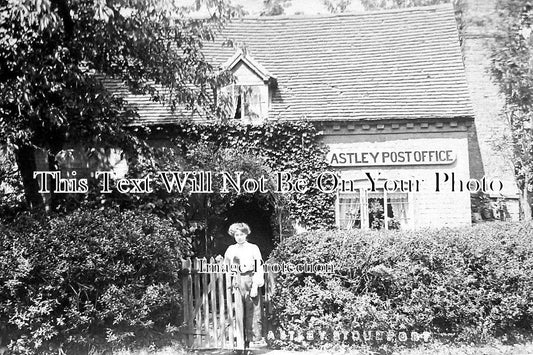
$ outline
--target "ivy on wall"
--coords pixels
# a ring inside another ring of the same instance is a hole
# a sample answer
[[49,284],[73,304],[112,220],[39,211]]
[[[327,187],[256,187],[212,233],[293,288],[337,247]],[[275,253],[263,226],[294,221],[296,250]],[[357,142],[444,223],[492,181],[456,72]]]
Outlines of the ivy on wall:
[[329,166],[326,162],[325,157],[328,147],[321,142],[321,135],[314,125],[308,122],[283,122],[267,123],[260,125],[243,125],[239,123],[214,123],[202,124],[190,122],[185,122],[175,125],[165,130],[173,143],[186,151],[188,146],[193,146],[199,143],[212,144],[222,149],[233,149],[255,155],[260,158],[275,172],[287,172],[293,175],[293,180],[300,178],[307,178],[309,189],[304,193],[293,192],[286,195],[286,206],[282,206],[292,221],[297,221],[308,229],[327,228],[334,227],[335,215],[334,205],[335,195],[324,193],[317,189],[314,180],[320,172],[327,171]]

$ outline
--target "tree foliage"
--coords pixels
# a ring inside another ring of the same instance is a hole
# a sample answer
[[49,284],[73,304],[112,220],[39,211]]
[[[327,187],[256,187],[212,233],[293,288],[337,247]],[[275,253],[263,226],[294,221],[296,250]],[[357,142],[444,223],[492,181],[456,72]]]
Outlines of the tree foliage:
[[458,1],[444,0],[361,0],[360,2],[366,10],[386,9],[409,8],[409,7],[422,6],[438,5]]
[[261,16],[276,16],[285,14],[285,8],[291,5],[291,0],[264,0],[263,3],[263,9],[261,12]]
[[[182,106],[194,112],[212,116],[217,114],[210,89],[229,80],[229,73],[216,71],[201,54],[202,42],[210,40],[224,21],[236,13],[222,0],[196,1],[196,8],[187,8],[168,0],[140,1],[114,0],[35,0],[13,1],[1,0],[0,5],[0,119],[0,144],[13,147],[24,184],[26,197],[32,208],[43,204],[32,175],[37,165],[34,158],[35,149],[40,148],[47,152],[49,170],[55,170],[54,156],[70,141],[87,146],[111,146],[120,147],[133,156],[143,150],[143,144],[126,126],[137,114],[125,102],[108,91],[102,82],[101,75],[111,76],[125,82],[134,93],[150,94],[152,99],[163,102],[173,108]],[[212,10],[211,18],[197,19],[187,15],[198,7],[205,5]]]
[[533,137],[532,133],[533,113],[533,38],[531,34],[531,27],[533,23],[533,1],[515,0],[500,0],[497,4],[499,19],[497,27],[498,33],[492,47],[492,54],[491,71],[506,99],[505,113],[511,126],[515,169],[519,186],[522,191],[522,206],[525,219],[531,219],[531,191],[533,191]]
[[352,2],[352,0],[324,0],[323,2],[326,7],[330,13],[341,13],[345,12],[348,7]]

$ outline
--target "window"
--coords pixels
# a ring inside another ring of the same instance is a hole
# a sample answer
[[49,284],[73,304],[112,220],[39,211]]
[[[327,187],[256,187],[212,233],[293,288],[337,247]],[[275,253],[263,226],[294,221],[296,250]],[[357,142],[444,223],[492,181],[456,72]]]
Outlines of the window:
[[267,99],[263,97],[264,93],[264,85],[230,85],[221,90],[225,102],[227,115],[230,119],[234,119],[252,121],[258,121],[263,119],[265,115],[263,104]]
[[337,224],[342,229],[352,229],[356,228],[369,229],[397,229],[409,227],[411,221],[409,207],[409,198],[408,193],[398,192],[388,192],[384,190],[369,191],[368,189],[359,189],[352,192],[343,192],[338,194],[337,203]]
[[243,47],[238,49],[221,67],[231,71],[235,79],[235,84],[229,85],[219,90],[217,94],[218,107],[224,114],[225,118],[240,120],[247,123],[261,123],[267,118],[270,103],[271,91],[277,87],[277,80],[266,68],[253,58],[247,50]]
[[338,213],[340,225],[341,229],[348,229],[361,228],[361,204],[360,193],[343,193],[339,195],[338,202]]

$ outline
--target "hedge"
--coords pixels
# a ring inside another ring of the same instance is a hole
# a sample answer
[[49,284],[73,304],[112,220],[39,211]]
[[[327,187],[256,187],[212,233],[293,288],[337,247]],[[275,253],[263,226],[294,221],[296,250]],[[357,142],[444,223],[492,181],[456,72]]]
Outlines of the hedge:
[[[297,264],[306,263],[334,263],[335,271],[329,274],[309,273],[279,273],[273,303],[273,322],[278,326],[270,345],[286,348],[306,348],[321,347],[330,342],[333,331],[352,332],[361,330],[399,331],[429,332],[435,340],[464,342],[485,342],[496,339],[518,341],[533,334],[533,224],[487,223],[473,228],[411,231],[316,231],[288,238],[273,251],[272,258],[280,262]],[[280,330],[297,334],[314,333],[314,340],[301,339],[297,342],[279,339]],[[318,335],[319,330],[328,334],[322,341]],[[367,342],[371,345],[380,345],[375,342]]]
[[80,354],[99,349],[110,349],[135,345],[141,346],[166,341],[178,325],[181,301],[178,270],[180,259],[184,252],[182,231],[177,230],[165,221],[154,216],[136,212],[96,211],[77,211],[71,215],[40,221],[28,216],[22,217],[14,224],[0,226],[0,320],[3,342],[15,353],[56,353],[60,350],[66,353]]

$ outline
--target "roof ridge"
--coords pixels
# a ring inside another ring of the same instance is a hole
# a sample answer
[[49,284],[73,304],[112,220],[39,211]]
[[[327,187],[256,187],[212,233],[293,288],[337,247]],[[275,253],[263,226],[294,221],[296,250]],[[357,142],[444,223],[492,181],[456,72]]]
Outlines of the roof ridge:
[[324,18],[354,17],[362,17],[380,14],[397,13],[420,12],[425,12],[448,9],[453,9],[453,5],[450,1],[449,3],[435,5],[419,6],[395,9],[385,9],[355,12],[354,12],[319,14],[298,14],[288,15],[266,16],[261,16],[257,15],[253,16],[245,16],[233,19],[232,21],[247,20],[290,20],[301,19]]

